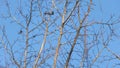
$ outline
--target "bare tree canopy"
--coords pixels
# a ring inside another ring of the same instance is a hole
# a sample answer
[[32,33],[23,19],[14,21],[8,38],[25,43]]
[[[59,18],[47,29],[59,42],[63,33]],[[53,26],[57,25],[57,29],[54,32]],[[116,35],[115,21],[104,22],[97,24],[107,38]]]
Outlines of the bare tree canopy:
[[[113,67],[111,68],[116,68],[120,67],[120,57],[118,53],[120,52],[119,49],[120,48],[118,40],[120,40],[120,19],[114,15],[109,15],[106,19],[104,16],[101,2],[98,0],[99,4],[99,9],[100,9],[99,13],[95,13],[97,12],[96,7],[98,4],[93,0],[1,0],[0,3],[0,52],[1,50],[0,59],[0,65],[6,66],[5,67],[6,68],[108,68]],[[101,14],[102,17],[96,17],[96,14]],[[118,47],[118,50],[117,48],[113,47]],[[0,68],[4,68],[4,67],[0,67]]]

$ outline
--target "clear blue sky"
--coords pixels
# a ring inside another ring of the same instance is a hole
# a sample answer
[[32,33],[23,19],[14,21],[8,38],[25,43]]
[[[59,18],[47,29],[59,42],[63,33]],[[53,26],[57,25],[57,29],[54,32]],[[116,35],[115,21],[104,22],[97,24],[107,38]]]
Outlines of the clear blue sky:
[[[93,0],[94,5],[93,8],[92,13],[91,11],[90,18],[92,22],[92,20],[95,21],[101,21],[105,22],[109,19],[111,15],[114,15],[115,17],[114,19],[118,18],[119,16],[120,18],[120,0]],[[13,23],[14,24],[8,23],[7,19],[5,20],[6,19],[1,19],[0,17],[0,25],[4,24],[6,27],[8,37],[12,43],[14,39],[15,41],[15,38],[17,38],[19,30],[20,30],[19,26],[15,26],[17,25]],[[116,53],[120,55],[120,38],[114,38],[114,39],[110,45],[109,48],[115,52]],[[7,15],[6,14],[6,10],[8,9],[6,9],[4,4],[4,0],[0,0],[0,15],[3,14]],[[13,4],[10,6],[15,7],[12,9],[14,13],[15,11],[13,10],[17,7],[16,4],[17,6],[16,0],[7,0],[9,1]],[[0,66],[1,65],[5,66],[4,65],[4,59],[2,62],[1,60],[5,57],[1,56],[2,55],[4,55],[4,53],[2,50],[0,56]],[[116,32],[120,33],[120,25],[116,25],[116,30],[119,30]],[[101,68],[107,68],[103,66],[105,65],[101,65],[104,67]],[[106,52],[106,53],[110,54],[107,52]],[[115,62],[114,60],[113,64]],[[110,68],[109,66],[108,68]]]
[[[105,21],[109,20],[111,14],[112,16],[115,16],[114,19],[117,19],[118,17],[120,17],[120,12],[119,11],[120,11],[119,5],[120,6],[120,0],[93,0],[95,2],[96,5],[96,7],[94,8],[95,9],[95,11],[93,10],[93,14],[94,14],[93,18],[97,18],[97,20],[100,20],[100,19],[102,20],[103,19]],[[112,44],[111,44],[112,46],[110,47],[115,50],[114,51],[119,53],[120,51],[119,50],[120,50],[120,46],[119,45],[120,44],[120,41],[119,40],[113,40]],[[116,28],[117,31],[118,31],[118,33],[120,33],[120,28],[119,28],[120,26],[115,26],[118,27]],[[94,13],[94,12],[96,12]],[[94,17],[95,16],[95,17]],[[117,28],[118,28],[118,29]]]

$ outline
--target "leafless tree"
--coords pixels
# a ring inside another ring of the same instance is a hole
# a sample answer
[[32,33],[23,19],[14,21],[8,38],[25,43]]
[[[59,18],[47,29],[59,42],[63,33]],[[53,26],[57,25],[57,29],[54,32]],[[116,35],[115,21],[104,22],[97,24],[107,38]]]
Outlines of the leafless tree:
[[[116,29],[117,25],[120,25],[120,21],[119,18],[114,18],[114,16],[110,16],[110,18],[106,21],[101,21],[101,18],[99,21],[93,20],[92,21],[90,17],[94,7],[95,6],[93,1],[91,0],[87,1],[81,0],[20,0],[14,1],[7,0],[3,1],[3,8],[5,9],[3,13],[0,13],[1,17],[0,18],[1,21],[0,26],[0,46],[3,56],[4,54],[4,59],[2,62],[5,64],[6,68],[59,68],[92,68],[96,67],[99,68],[103,65],[102,64],[106,63],[106,66],[119,66],[119,62],[120,58],[118,54],[113,50],[108,47],[110,46],[114,46],[110,44],[112,44],[114,39],[117,38],[118,41],[119,39],[119,34],[117,30]],[[113,62],[111,61],[118,61],[118,63],[115,63],[111,65],[108,64]]]

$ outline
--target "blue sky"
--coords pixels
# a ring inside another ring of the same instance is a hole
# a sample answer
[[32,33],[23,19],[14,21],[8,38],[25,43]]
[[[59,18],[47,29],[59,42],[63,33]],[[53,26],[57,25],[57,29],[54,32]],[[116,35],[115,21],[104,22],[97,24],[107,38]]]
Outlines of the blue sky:
[[[120,12],[119,11],[120,11],[119,5],[120,6],[120,0],[99,0],[101,2],[100,4],[101,4],[102,12],[103,14],[101,18],[103,18],[104,20],[107,19],[108,20],[108,18],[110,18],[110,15],[116,16],[114,17],[115,20],[117,18],[120,17]],[[120,46],[119,45],[120,44],[120,41],[119,40],[113,40],[114,42],[112,42],[112,44],[111,44],[112,46],[110,48],[114,49],[115,52],[119,53],[120,51],[119,50],[120,50],[120,48],[119,48]],[[120,28],[119,28],[120,26],[118,26],[117,25],[115,26],[117,31],[118,31],[118,34],[120,32],[119,30],[120,30]],[[114,38],[117,39],[117,38]],[[99,3],[98,3],[99,4]],[[99,14],[99,13],[98,13]]]
[[[120,18],[120,14],[119,10],[120,12],[120,6],[119,8],[120,4],[120,0],[93,0],[93,10],[91,12],[90,17],[90,21],[100,21],[105,22],[111,17],[109,16],[114,16],[114,20],[118,18],[119,16]],[[12,23],[12,24],[7,22],[10,20],[0,18],[0,25],[4,24],[6,26],[6,30],[8,37],[12,43],[13,41],[14,40],[19,36],[18,33],[20,29],[23,29],[18,27],[20,26],[16,26],[16,24]],[[116,36],[113,41],[111,41],[109,48],[114,51],[114,52],[119,54],[120,56],[119,52],[120,54],[120,44],[119,46],[120,42],[120,38],[116,38]],[[7,11],[6,13],[7,9],[5,8],[4,1],[5,0],[0,0],[0,15],[3,14],[4,14],[6,15]],[[17,7],[16,4],[17,6],[16,0],[11,0],[13,1],[7,0],[11,3],[13,4],[11,6],[15,8],[12,8],[12,12],[16,12],[13,10]],[[118,25],[116,25],[116,30],[118,30],[117,32],[120,33],[119,31],[120,31],[120,24]],[[4,62],[1,62],[0,60],[0,65],[3,65],[4,67]],[[4,52],[0,51],[3,53],[0,53],[4,55]],[[0,55],[2,59],[4,57]],[[106,53],[109,54],[108,52],[103,53],[106,54]],[[115,60],[113,63],[116,62]],[[103,66],[102,68],[104,68]],[[108,68],[110,68],[109,66]],[[19,19],[19,16],[18,17]]]

